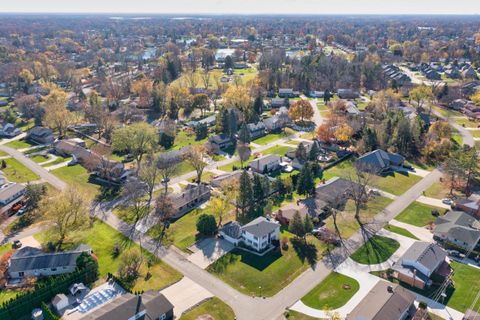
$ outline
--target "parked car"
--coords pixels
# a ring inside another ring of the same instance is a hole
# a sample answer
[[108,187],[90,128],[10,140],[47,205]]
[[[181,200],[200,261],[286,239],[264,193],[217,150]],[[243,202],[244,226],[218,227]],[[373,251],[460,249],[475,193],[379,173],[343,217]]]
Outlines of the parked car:
[[23,215],[26,211],[26,209],[27,208],[23,207],[17,211],[17,215],[19,216]]
[[125,163],[129,162],[132,162],[134,160],[134,156],[132,154],[129,154],[125,155],[123,161],[121,161]]
[[22,246],[22,244],[20,240],[15,240],[14,242],[13,240],[12,247],[12,248],[17,249],[17,248],[21,248]]
[[443,201],[441,202],[447,205],[452,205],[453,203],[454,202],[450,199],[448,198],[444,198],[440,201]]

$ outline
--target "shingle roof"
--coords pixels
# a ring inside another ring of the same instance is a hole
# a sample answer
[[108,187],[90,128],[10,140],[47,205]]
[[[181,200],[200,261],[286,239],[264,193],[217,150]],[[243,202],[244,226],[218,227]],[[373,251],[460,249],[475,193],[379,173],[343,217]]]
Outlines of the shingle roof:
[[400,261],[402,261],[402,265],[404,260],[415,261],[423,266],[432,272],[443,262],[447,256],[447,254],[441,247],[436,244],[425,242],[417,241],[404,253]]
[[280,226],[276,223],[270,221],[263,217],[258,217],[249,223],[243,226],[242,225],[242,230],[260,238],[276,230]]
[[263,170],[264,167],[269,164],[273,162],[278,162],[278,164],[281,160],[281,156],[275,154],[271,154],[254,160],[249,163],[249,166],[253,168],[260,168],[260,170]]
[[356,165],[367,170],[373,170],[378,172],[388,168],[392,165],[396,166],[401,164],[404,160],[404,157],[398,154],[386,152],[380,149],[375,150],[363,155],[356,160]]
[[20,184],[14,183],[0,189],[0,201],[4,202],[5,201],[10,198],[16,194],[20,193],[25,191],[26,187],[24,185]]
[[449,237],[468,244],[472,245],[478,242],[480,238],[480,222],[475,218],[463,212],[459,211],[450,211],[443,216],[437,218],[435,222],[436,228],[435,226],[434,234],[447,234]]

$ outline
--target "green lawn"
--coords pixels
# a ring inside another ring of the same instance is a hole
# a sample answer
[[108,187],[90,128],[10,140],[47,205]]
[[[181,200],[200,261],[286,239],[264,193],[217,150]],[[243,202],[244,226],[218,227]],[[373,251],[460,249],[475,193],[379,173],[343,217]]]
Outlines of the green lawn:
[[480,138],[480,130],[469,130],[469,131],[472,135],[472,136],[476,138]]
[[276,154],[281,156],[285,156],[289,149],[291,149],[291,148],[287,146],[278,145],[273,147],[272,147],[261,152],[264,155],[272,154]]
[[186,135],[188,134],[183,130],[181,130],[176,134],[174,144],[171,150],[179,149],[186,146],[191,145],[203,144],[207,142],[209,138],[207,138],[200,140],[196,140],[196,136],[194,133],[190,135]]
[[353,260],[359,263],[368,265],[372,265],[382,263],[388,260],[392,255],[401,245],[395,240],[390,238],[374,235],[367,242],[350,256]]
[[318,239],[309,237],[306,243],[298,239],[294,239],[292,234],[283,231],[281,237],[287,237],[290,239],[288,249],[275,251],[269,253],[262,257],[246,252],[240,249],[235,249],[212,264],[207,270],[217,276],[222,280],[241,292],[249,295],[262,296],[272,296],[282,289],[308,268],[321,257],[326,248]]
[[[438,199],[442,199],[448,197],[450,192],[449,188],[444,184],[440,182],[434,182],[429,188],[425,190],[424,194],[425,196],[434,198]],[[455,194],[455,189],[454,192]]]
[[0,257],[4,255],[3,254],[12,249],[12,245],[11,243],[7,243],[5,244],[0,246]]
[[253,143],[261,145],[265,145],[275,141],[282,138],[286,137],[286,135],[282,133],[279,133],[275,134],[271,133],[267,135],[252,141]]
[[2,169],[7,179],[12,182],[25,183],[31,181],[39,180],[39,176],[37,175],[17,160],[13,158],[9,158],[4,160],[6,163],[6,168]]
[[5,145],[14,149],[23,149],[31,147],[37,145],[28,141],[22,140],[13,140]]
[[463,117],[465,116],[461,113],[457,111],[450,109],[443,108],[439,106],[434,106],[433,109],[434,110],[440,113],[442,116],[447,117]]
[[[480,287],[480,269],[470,266],[453,261],[452,260],[451,265],[454,271],[453,280],[455,289],[447,304],[448,306],[460,311],[465,312],[473,302]],[[477,311],[480,307],[480,300],[478,300],[472,309]]]
[[403,228],[389,224],[383,228],[391,232],[396,233],[403,236],[411,238],[416,240],[420,240],[418,238],[409,231]]
[[37,163],[41,163],[47,161],[52,158],[49,155],[48,154],[46,159],[45,157],[41,155],[37,155],[29,158],[31,159],[31,160]]
[[23,292],[21,290],[17,291],[13,290],[0,289],[0,303],[3,303],[8,301],[16,297],[17,295],[18,294]]
[[475,121],[469,120],[469,119],[465,117],[466,118],[455,118],[454,120],[457,124],[462,125],[467,128],[477,128],[480,124],[480,123],[479,123]]
[[[370,183],[371,186],[392,194],[397,195],[397,196],[401,195],[422,179],[421,177],[416,175],[410,174],[406,174],[395,172],[390,175],[384,176],[372,176]],[[354,160],[347,160],[324,172],[328,177],[336,176],[344,178],[354,177],[354,170],[353,164]]]
[[204,302],[187,312],[181,315],[180,320],[197,320],[201,319],[216,320],[235,320],[235,315],[232,309],[226,304],[217,297],[212,298]]
[[314,318],[304,314],[292,310],[288,310],[285,314],[286,319],[291,320],[316,320],[319,318]]
[[446,210],[445,209],[427,205],[422,203],[417,202],[413,202],[403,211],[395,217],[396,220],[416,226],[421,227],[425,226],[436,219],[430,212],[435,209],[442,213]]
[[46,164],[42,165],[42,167],[48,167],[52,166],[72,160],[72,157],[68,157],[64,158],[60,156],[58,156],[56,157],[58,158],[53,161]]
[[[96,220],[91,228],[69,238],[69,245],[74,246],[80,243],[86,243],[92,248],[94,253],[98,260],[100,277],[104,277],[109,273],[115,274],[117,272],[124,253],[130,250],[139,250],[139,246],[103,222]],[[137,280],[132,290],[135,291],[158,290],[167,286],[181,279],[181,274],[159,259],[144,251],[144,254],[154,260],[154,264],[150,269],[151,278],[146,277],[147,271],[146,263],[143,264],[140,270],[141,275]],[[34,236],[41,243],[48,241],[48,229]],[[120,255],[116,258],[113,253],[116,244],[120,247]]]
[[85,193],[88,197],[92,199],[96,197],[100,192],[101,186],[89,182],[90,175],[86,169],[78,164],[73,166],[68,166],[56,169],[51,171],[56,176],[61,179],[74,188],[80,190]]
[[340,308],[346,304],[359,289],[359,283],[354,279],[344,275],[334,272],[332,272],[319,284],[300,300],[306,305],[312,308],[322,310],[328,310]]
[[[241,167],[241,162],[240,160],[236,160],[226,165],[218,167],[219,170],[230,172],[234,171],[234,167],[238,169],[242,168]],[[252,155],[251,155],[248,160],[243,163],[244,167],[246,167],[250,161],[254,160],[256,156]]]
[[[345,209],[337,214],[337,224],[340,234],[343,239],[347,239],[360,229],[360,225],[354,216],[355,212],[355,207],[353,201],[349,200],[346,205]],[[360,219],[362,223],[367,223],[372,221],[375,216],[389,204],[393,201],[389,198],[383,197],[376,197],[369,200],[366,208],[361,209],[360,214]],[[329,230],[334,231],[335,229],[333,216],[329,216],[325,221],[326,226]]]

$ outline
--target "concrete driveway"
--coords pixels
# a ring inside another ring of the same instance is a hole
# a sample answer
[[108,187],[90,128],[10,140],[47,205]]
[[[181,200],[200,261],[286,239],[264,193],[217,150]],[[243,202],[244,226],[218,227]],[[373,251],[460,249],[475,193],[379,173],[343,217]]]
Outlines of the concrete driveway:
[[203,269],[206,269],[207,267],[225,254],[232,250],[235,247],[230,243],[224,239],[208,238],[197,243],[189,248],[193,253],[188,258],[188,260]]
[[160,291],[174,306],[174,313],[177,318],[179,318],[181,314],[205,300],[214,296],[211,293],[187,277],[183,277],[183,279],[161,291]]

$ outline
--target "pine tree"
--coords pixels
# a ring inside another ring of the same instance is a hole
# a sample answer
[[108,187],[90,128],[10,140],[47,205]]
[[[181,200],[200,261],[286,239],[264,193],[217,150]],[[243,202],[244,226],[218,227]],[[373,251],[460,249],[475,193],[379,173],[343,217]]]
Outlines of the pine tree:
[[304,237],[305,233],[305,226],[300,215],[298,211],[296,211],[292,219],[289,223],[289,231],[298,237]]
[[309,157],[308,157],[310,161],[317,161],[318,157],[320,153],[320,151],[316,142],[314,141],[311,148],[309,153]]
[[300,143],[296,151],[295,156],[298,160],[305,161],[307,160],[307,155],[306,150],[303,144],[304,143]]
[[304,238],[309,233],[311,233],[314,227],[310,215],[307,214],[304,220]]
[[239,206],[241,211],[242,219],[246,219],[247,215],[251,212],[252,208],[252,204],[254,203],[252,183],[249,175],[246,170],[243,170],[240,177],[239,186],[240,186],[239,190],[239,194],[237,200],[237,209]]
[[255,100],[254,102],[253,109],[258,116],[260,116],[263,112],[264,107],[263,98],[260,96],[258,96]]
[[246,124],[247,123],[243,123],[240,129],[239,134],[239,139],[241,143],[246,144],[250,143],[251,141],[251,137],[250,132]]
[[228,135],[232,137],[236,134],[237,134],[238,128],[237,120],[238,122],[238,120],[234,110],[230,110],[228,117]]
[[314,176],[310,165],[307,161],[301,170],[297,180],[297,193],[302,195],[309,194],[313,193],[314,187],[315,189]]

